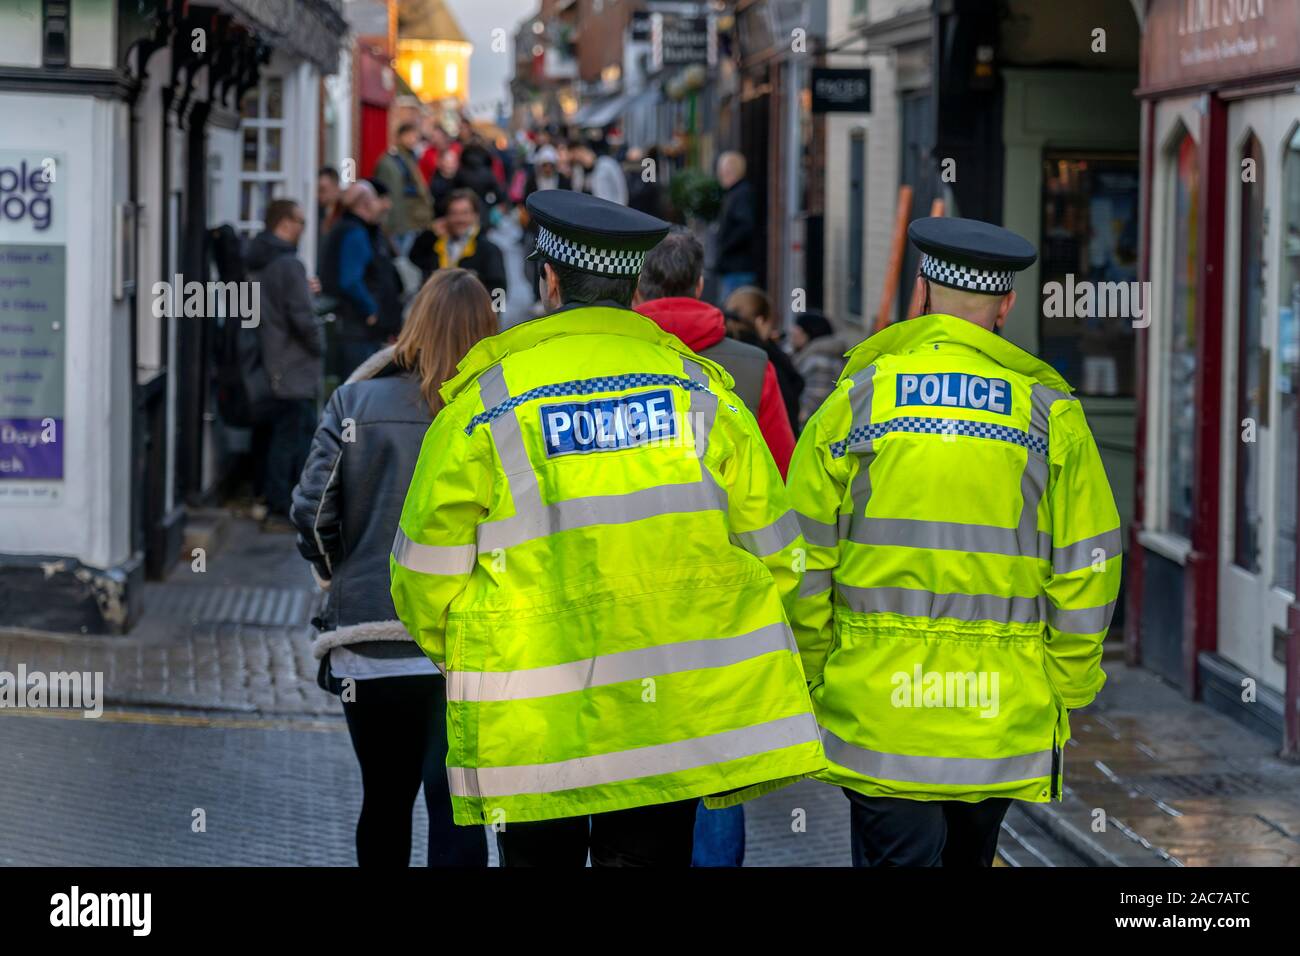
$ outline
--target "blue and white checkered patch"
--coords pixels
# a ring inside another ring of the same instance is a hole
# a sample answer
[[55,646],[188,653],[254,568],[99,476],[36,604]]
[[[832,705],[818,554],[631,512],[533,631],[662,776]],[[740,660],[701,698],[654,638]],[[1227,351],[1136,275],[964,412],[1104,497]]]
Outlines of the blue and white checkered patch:
[[649,373],[634,373],[616,376],[608,376],[562,382],[535,387],[510,398],[475,416],[464,429],[467,436],[479,425],[491,423],[503,415],[529,401],[539,398],[554,398],[591,395],[606,392],[616,392],[650,386],[676,386],[690,391],[709,392],[709,388],[705,385],[686,378],[669,374]]
[[645,251],[607,249],[586,245],[560,236],[540,225],[536,243],[537,251],[550,258],[578,269],[597,274],[621,277],[637,276],[641,272]]
[[1049,443],[1044,439],[1024,431],[999,424],[966,420],[908,416],[852,428],[844,440],[831,443],[829,447],[833,458],[843,457],[849,448],[864,442],[873,441],[891,432],[955,435],[996,440],[1019,445],[1044,457],[1048,455]]

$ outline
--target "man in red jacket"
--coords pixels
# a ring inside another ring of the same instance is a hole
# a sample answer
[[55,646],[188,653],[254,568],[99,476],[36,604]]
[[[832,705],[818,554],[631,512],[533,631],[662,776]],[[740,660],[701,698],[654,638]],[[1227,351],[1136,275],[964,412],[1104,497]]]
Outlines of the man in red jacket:
[[703,247],[691,233],[674,231],[646,254],[634,305],[635,310],[656,322],[663,330],[676,336],[695,352],[722,365],[735,379],[735,393],[755,415],[769,449],[783,477],[787,471],[795,441],[772,364],[762,349],[727,338],[724,317],[719,309],[699,299],[703,286]]

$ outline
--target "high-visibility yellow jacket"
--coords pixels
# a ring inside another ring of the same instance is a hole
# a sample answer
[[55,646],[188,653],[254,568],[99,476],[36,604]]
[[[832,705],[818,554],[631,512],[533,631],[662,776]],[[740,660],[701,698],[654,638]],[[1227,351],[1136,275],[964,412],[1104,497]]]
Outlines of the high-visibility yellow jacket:
[[1102,686],[1101,651],[1118,590],[1121,556],[1119,519],[1099,455],[1079,403],[1056,371],[996,335],[956,316],[930,315],[891,326],[852,349],[837,387],[801,434],[789,473],[791,497],[808,546],[807,571],[792,618],[830,766],[821,778],[867,795],[930,800],[1005,797],[1041,802],[1059,794],[1060,751],[1069,734],[1066,711],[1088,704]]
[[730,390],[730,376],[634,311],[604,306],[569,309],[515,327],[475,345],[441,392],[447,403],[427,433],[408,493],[390,563],[393,599],[400,618],[429,657],[447,668],[449,779],[457,824],[509,823],[601,812],[717,794],[716,804],[734,803],[826,766],[787,612],[799,585],[802,540],[779,473],[752,416]]

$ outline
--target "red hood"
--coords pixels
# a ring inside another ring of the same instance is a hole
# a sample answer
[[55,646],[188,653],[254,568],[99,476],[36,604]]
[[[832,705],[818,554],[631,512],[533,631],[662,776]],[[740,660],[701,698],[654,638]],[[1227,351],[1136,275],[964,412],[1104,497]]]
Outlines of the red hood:
[[651,319],[665,331],[676,336],[691,350],[698,352],[719,342],[725,335],[725,321],[721,311],[708,303],[695,298],[681,297],[667,297],[648,301],[634,307],[636,311]]

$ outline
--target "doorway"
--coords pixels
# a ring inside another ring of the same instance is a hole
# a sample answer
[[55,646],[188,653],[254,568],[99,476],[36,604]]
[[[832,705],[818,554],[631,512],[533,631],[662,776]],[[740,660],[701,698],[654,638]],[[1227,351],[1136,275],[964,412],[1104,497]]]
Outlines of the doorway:
[[1223,545],[1220,550],[1219,654],[1278,692],[1283,689],[1282,639],[1295,582],[1297,395],[1300,390],[1300,357],[1297,353],[1297,317],[1300,302],[1300,95],[1249,98],[1231,104],[1228,111],[1229,175],[1229,212],[1226,233],[1225,344],[1222,483]]

